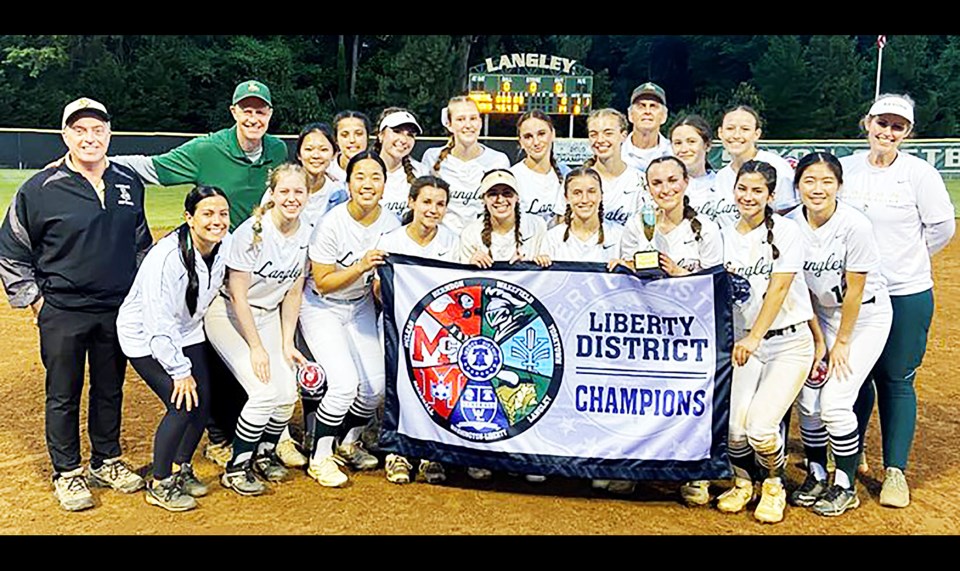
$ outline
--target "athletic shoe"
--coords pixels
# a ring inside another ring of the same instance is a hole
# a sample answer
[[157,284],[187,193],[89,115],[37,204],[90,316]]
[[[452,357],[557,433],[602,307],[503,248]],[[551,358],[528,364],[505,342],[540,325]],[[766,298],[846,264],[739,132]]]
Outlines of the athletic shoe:
[[734,486],[721,494],[718,498],[717,506],[719,511],[727,513],[736,513],[742,511],[755,497],[755,491],[754,486],[751,480],[745,478],[735,477]]
[[680,488],[681,496],[685,504],[692,507],[708,505],[711,499],[709,492],[709,485],[711,483],[707,480],[698,480],[685,483]]
[[184,491],[184,484],[181,471],[161,480],[154,479],[151,484],[146,486],[145,499],[147,503],[174,512],[190,511],[198,506],[196,500]]
[[861,453],[857,472],[860,474],[865,475],[869,474],[870,470],[865,451],[865,448]]
[[790,503],[795,506],[804,507],[810,507],[816,504],[817,502],[827,489],[828,485],[826,481],[818,480],[812,473],[808,473],[804,481],[799,488],[794,491],[790,496]]
[[490,470],[485,468],[469,467],[467,469],[467,475],[471,478],[475,480],[490,480],[493,476],[493,472]]
[[534,483],[542,483],[546,481],[547,477],[543,475],[533,474],[527,474],[523,476],[527,482]]
[[342,471],[340,467],[342,460],[335,455],[329,455],[317,462],[311,461],[308,467],[307,474],[314,479],[321,485],[327,487],[343,487],[349,480],[348,476]]
[[71,471],[63,473],[54,481],[54,494],[63,509],[67,511],[78,511],[93,508],[95,504],[91,493],[81,467]]
[[824,493],[813,506],[812,510],[819,515],[826,516],[840,516],[849,509],[854,509],[860,506],[860,502],[855,490],[851,488],[846,488],[836,485],[831,485]]
[[145,484],[144,480],[139,475],[135,473],[117,457],[105,460],[100,468],[95,469],[90,466],[89,483],[94,486],[107,487],[111,488],[122,493],[132,493],[144,488]]
[[628,495],[633,493],[636,488],[636,482],[628,480],[611,480],[606,489],[608,492],[620,495]]
[[307,457],[302,454],[297,448],[295,442],[291,439],[284,439],[279,442],[275,449],[277,456],[284,465],[289,468],[298,468],[306,466],[308,462]]
[[783,520],[786,503],[786,492],[781,482],[780,478],[768,478],[763,481],[760,500],[754,512],[754,517],[759,521],[765,523],[777,523]]
[[387,454],[385,463],[386,478],[389,482],[399,484],[406,484],[411,481],[410,472],[412,465],[405,457],[395,454]]
[[253,469],[252,462],[249,460],[238,466],[230,466],[221,476],[220,481],[222,486],[232,490],[243,496],[256,496],[262,494],[266,489],[266,485],[255,476]]
[[184,492],[193,498],[202,497],[209,493],[209,487],[197,478],[190,463],[185,463],[180,466],[179,474],[181,478]]
[[445,469],[441,463],[429,460],[421,459],[418,470],[418,475],[428,483],[431,484],[440,484],[446,481]]
[[612,480],[607,479],[591,479],[591,488],[599,490],[606,490],[609,486]]
[[885,477],[883,482],[879,501],[882,506],[902,508],[908,506],[910,502],[910,497],[909,488],[904,474],[899,468],[891,467],[887,467],[885,473]]
[[376,469],[379,463],[376,457],[367,452],[359,440],[350,444],[342,445],[337,448],[336,454],[355,470],[359,471]]
[[221,467],[226,468],[232,459],[233,454],[232,443],[228,442],[222,443],[209,443],[205,446],[203,456]]
[[253,462],[254,471],[265,480],[271,482],[280,482],[287,476],[288,471],[273,450],[261,454],[256,457]]

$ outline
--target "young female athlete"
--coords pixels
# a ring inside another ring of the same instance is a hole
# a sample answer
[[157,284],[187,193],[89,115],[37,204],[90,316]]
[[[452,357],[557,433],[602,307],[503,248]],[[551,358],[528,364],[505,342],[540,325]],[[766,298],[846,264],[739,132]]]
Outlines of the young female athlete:
[[119,310],[117,324],[120,345],[134,368],[166,406],[166,412],[159,424],[154,438],[153,481],[147,486],[145,498],[148,503],[172,511],[186,511],[196,507],[195,498],[208,494],[208,488],[195,477],[191,461],[208,419],[210,407],[210,382],[205,354],[203,321],[206,311],[223,281],[225,270],[225,251],[229,225],[229,205],[224,192],[216,187],[197,186],[188,193],[184,201],[185,223],[156,243],[143,260],[131,289]]
[[345,170],[347,164],[352,157],[368,148],[370,128],[370,120],[364,113],[350,110],[346,110],[337,114],[333,120],[333,125],[338,151],[334,161],[329,168],[330,175],[334,181],[344,184],[347,178]]
[[884,481],[880,496],[881,506],[904,507],[909,504],[909,489],[904,475],[916,425],[916,396],[914,385],[916,369],[921,365],[934,308],[930,256],[945,247],[955,232],[954,210],[940,174],[925,161],[908,153],[899,152],[899,147],[914,128],[914,103],[908,96],[884,94],[876,100],[863,120],[870,148],[868,153],[855,154],[840,160],[846,177],[840,199],[860,210],[873,222],[874,236],[881,255],[881,270],[887,282],[893,310],[893,320],[889,338],[871,374],[873,383],[865,382],[856,406],[862,443],[875,398],[878,402],[883,447]]
[[[798,163],[794,180],[803,204],[787,216],[798,224],[807,243],[804,273],[818,323],[813,332],[818,346],[823,344],[830,361],[825,382],[821,385],[808,381],[802,389],[798,400],[801,434],[808,463],[808,474],[804,482],[789,498],[794,505],[810,507],[820,515],[837,516],[859,505],[854,483],[859,453],[859,436],[853,406],[862,384],[879,357],[890,330],[892,311],[884,279],[880,271],[880,256],[869,220],[852,206],[837,200],[837,194],[843,183],[843,171],[837,158],[828,153],[815,152],[805,156]],[[837,469],[833,485],[828,485],[826,465],[828,440],[833,451]]]
[[220,480],[223,485],[242,495],[260,495],[266,488],[256,475],[268,481],[279,482],[288,474],[275,452],[279,438],[293,414],[298,395],[294,366],[306,360],[294,346],[294,335],[300,310],[311,227],[299,219],[308,199],[306,176],[301,166],[286,164],[274,169],[268,180],[270,200],[235,230],[226,263],[229,269],[226,294],[215,300],[205,319],[206,331],[211,344],[246,391],[248,398],[239,417],[233,447],[233,456]]
[[813,314],[803,272],[805,248],[803,237],[796,223],[773,212],[774,190],[777,183],[777,172],[771,165],[758,161],[749,161],[740,166],[735,192],[741,218],[736,226],[724,229],[724,257],[727,270],[748,279],[750,286],[749,298],[734,308],[734,326],[735,344],[731,355],[734,367],[730,399],[729,441],[728,448],[735,476],[734,486],[719,496],[717,507],[725,513],[740,512],[756,495],[750,471],[755,469],[754,453],[766,472],[760,501],[754,513],[755,519],[772,524],[782,520],[786,501],[781,475],[785,460],[785,441],[780,430],[780,422],[797,396],[814,363],[814,343],[810,324]]
[[482,123],[478,107],[474,101],[463,95],[450,99],[441,116],[443,125],[452,135],[446,146],[427,149],[423,154],[422,163],[435,174],[450,184],[450,200],[443,224],[457,235],[469,224],[477,219],[483,211],[482,191],[477,190],[485,173],[494,169],[508,169],[510,165],[507,155],[486,146],[478,141]]
[[[304,305],[300,323],[305,340],[317,362],[327,371],[327,391],[321,398],[316,413],[315,446],[307,473],[323,486],[338,487],[348,483],[348,476],[340,470],[341,463],[349,463],[354,469],[374,469],[378,460],[364,450],[359,440],[360,434],[382,400],[385,376],[383,351],[379,339],[374,301],[374,269],[384,263],[386,252],[374,247],[381,235],[400,226],[399,219],[379,205],[386,179],[386,165],[376,152],[364,151],[354,156],[346,167],[351,200],[335,207],[320,221],[312,237],[309,250],[317,296],[316,302]],[[335,441],[338,437],[341,441],[334,454]]]
[[[603,182],[603,204],[604,220],[624,226],[632,215],[650,200],[643,173],[636,169],[627,165],[621,158],[621,147],[628,134],[628,124],[625,115],[614,109],[606,108],[591,112],[587,119],[588,135],[594,156],[585,162],[584,166],[592,168],[600,175]],[[561,190],[555,202],[554,212],[559,218],[565,214],[566,204]]]
[[603,220],[603,196],[602,179],[597,171],[588,167],[579,167],[568,172],[564,182],[566,208],[562,223],[549,230],[546,234],[540,249],[540,255],[552,261],[573,261],[609,263],[620,259],[620,240],[622,229],[619,225]]
[[[410,186],[407,208],[402,226],[382,235],[375,247],[391,254],[402,254],[452,262],[458,259],[457,236],[441,224],[446,211],[450,185],[438,177],[428,175],[419,177]],[[385,460],[386,477],[388,481],[399,484],[409,483],[412,478],[410,472],[414,467],[409,458],[397,454],[388,454]],[[442,463],[420,458],[418,469],[420,477],[432,484],[442,483],[447,478]]]
[[407,207],[410,188],[416,178],[427,173],[427,168],[410,156],[413,150],[416,137],[423,132],[414,115],[408,110],[398,107],[388,107],[381,114],[378,124],[378,138],[373,148],[383,160],[387,167],[387,179],[381,205],[399,218]]
[[731,221],[735,223],[738,216],[736,204],[731,197],[714,189],[716,171],[708,162],[707,157],[712,141],[712,130],[706,121],[698,115],[687,115],[679,119],[671,128],[670,137],[674,156],[678,157],[685,164],[689,177],[689,183],[685,193],[695,211],[719,225]]
[[524,215],[533,215],[542,217],[549,225],[554,221],[554,202],[558,196],[563,194],[564,175],[569,169],[558,164],[553,154],[553,144],[555,137],[555,128],[548,115],[539,110],[534,110],[523,113],[517,123],[518,139],[525,158],[509,168],[518,181],[520,195],[521,211]]
[[[731,162],[718,171],[714,183],[714,189],[729,200],[733,197],[738,171],[745,162],[753,160],[765,162],[775,168],[777,175],[775,190],[776,202],[771,206],[776,213],[783,214],[799,204],[793,184],[793,170],[787,161],[775,153],[758,149],[756,145],[762,134],[762,122],[758,113],[749,106],[741,105],[729,109],[724,113],[721,124],[718,128],[718,136],[724,148],[731,158]],[[737,224],[735,213],[731,212],[717,215],[724,220],[717,223],[723,228]]]

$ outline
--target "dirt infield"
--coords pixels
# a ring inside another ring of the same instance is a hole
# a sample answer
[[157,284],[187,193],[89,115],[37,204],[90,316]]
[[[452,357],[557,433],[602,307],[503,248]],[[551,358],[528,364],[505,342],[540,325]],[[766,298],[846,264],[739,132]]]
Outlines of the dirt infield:
[[[960,362],[960,326],[960,238],[935,258],[936,310],[925,362],[918,375],[919,419],[909,474],[914,503],[906,509],[894,510],[879,506],[880,445],[876,415],[868,436],[868,458],[874,472],[859,482],[862,506],[839,519],[822,518],[799,508],[789,508],[784,522],[771,527],[756,523],[750,514],[724,515],[714,509],[685,507],[679,503],[674,484],[641,485],[634,496],[622,500],[593,492],[587,481],[555,478],[539,485],[499,473],[492,482],[478,484],[456,472],[443,487],[417,483],[401,487],[387,482],[382,470],[355,475],[346,489],[324,489],[300,471],[262,497],[243,499],[214,483],[211,495],[200,500],[200,509],[176,515],[147,505],[140,493],[128,496],[94,489],[97,508],[81,513],[66,513],[57,506],[50,482],[51,468],[43,437],[43,369],[39,359],[38,338],[29,311],[13,311],[5,301],[0,306],[0,368],[5,374],[0,386],[0,533],[7,534],[376,534],[837,534],[954,534],[960,530],[960,397],[956,363]],[[150,461],[153,432],[164,407],[131,368],[127,370],[121,442],[126,458],[144,471]],[[793,458],[787,476],[795,486],[803,477],[795,462],[801,454],[797,421],[793,422],[790,443]],[[200,478],[213,483],[221,470],[198,455],[194,464]],[[83,453],[88,459],[89,445],[84,435]]]

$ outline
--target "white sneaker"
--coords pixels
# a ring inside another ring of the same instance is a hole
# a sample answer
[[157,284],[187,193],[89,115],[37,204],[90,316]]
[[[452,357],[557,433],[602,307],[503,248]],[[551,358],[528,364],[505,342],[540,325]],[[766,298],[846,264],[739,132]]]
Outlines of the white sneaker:
[[683,484],[680,489],[681,496],[686,505],[691,506],[701,506],[709,504],[711,498],[709,492],[709,486],[710,482],[706,480],[689,481]]
[[142,489],[146,486],[142,477],[132,471],[126,464],[121,461],[119,457],[104,460],[102,465],[96,469],[90,467],[89,483],[94,486],[107,487],[122,493],[132,493]]
[[311,461],[307,470],[307,474],[323,486],[328,487],[343,487],[349,480],[348,476],[341,470],[339,459],[334,455],[330,455],[316,462]]
[[761,498],[755,510],[754,517],[759,521],[765,523],[777,523],[783,520],[786,503],[786,493],[780,478],[766,478],[762,484]]
[[606,490],[609,486],[612,480],[607,479],[591,479],[591,488],[599,490]]
[[68,472],[62,473],[54,482],[54,494],[63,509],[69,511],[80,511],[94,507],[94,500],[88,486],[82,467]]
[[386,455],[385,466],[386,478],[389,482],[399,484],[406,484],[410,482],[410,471],[413,465],[404,457],[393,453]]
[[746,506],[750,502],[754,499],[754,487],[752,481],[746,478],[735,477],[734,486],[721,494],[718,498],[717,506],[720,511],[726,513],[736,513],[742,511]]
[[232,459],[232,443],[228,442],[222,443],[208,443],[205,447],[203,453],[204,457],[221,467],[226,468]]
[[485,468],[469,467],[467,469],[467,475],[471,478],[475,480],[489,480],[494,476],[491,470]]
[[884,506],[900,508],[907,507],[910,502],[910,495],[909,488],[904,474],[899,468],[889,467],[885,471],[885,477],[883,482],[879,500],[880,504]]
[[295,442],[291,439],[285,439],[278,442],[275,450],[277,456],[286,467],[291,468],[299,468],[307,465],[308,460],[297,448]]

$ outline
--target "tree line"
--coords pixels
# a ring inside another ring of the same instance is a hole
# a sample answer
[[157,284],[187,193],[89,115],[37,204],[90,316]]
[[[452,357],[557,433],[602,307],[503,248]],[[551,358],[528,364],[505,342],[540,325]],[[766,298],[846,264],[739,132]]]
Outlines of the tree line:
[[[700,36],[446,35],[232,36],[0,35],[0,96],[7,104],[0,127],[56,128],[64,103],[84,94],[104,102],[115,116],[114,130],[143,131],[209,132],[229,124],[228,104],[235,83],[253,77],[270,85],[276,106],[271,132],[294,133],[306,122],[330,119],[339,109],[359,109],[375,119],[384,106],[405,105],[417,114],[428,135],[444,135],[439,112],[450,96],[465,93],[469,67],[505,53],[542,53],[572,58],[594,72],[594,108],[610,106],[624,110],[634,86],[650,79],[665,88],[672,117],[696,111],[715,124],[726,107],[746,102],[759,110],[766,120],[764,138],[857,138],[859,121],[873,96],[877,55],[876,36]],[[960,36],[904,36],[890,36],[883,54],[881,92],[908,92],[917,102],[916,135],[923,137],[952,137],[960,134]],[[490,135],[512,135],[515,116],[493,118]],[[559,132],[566,134],[565,119],[556,120]]]

